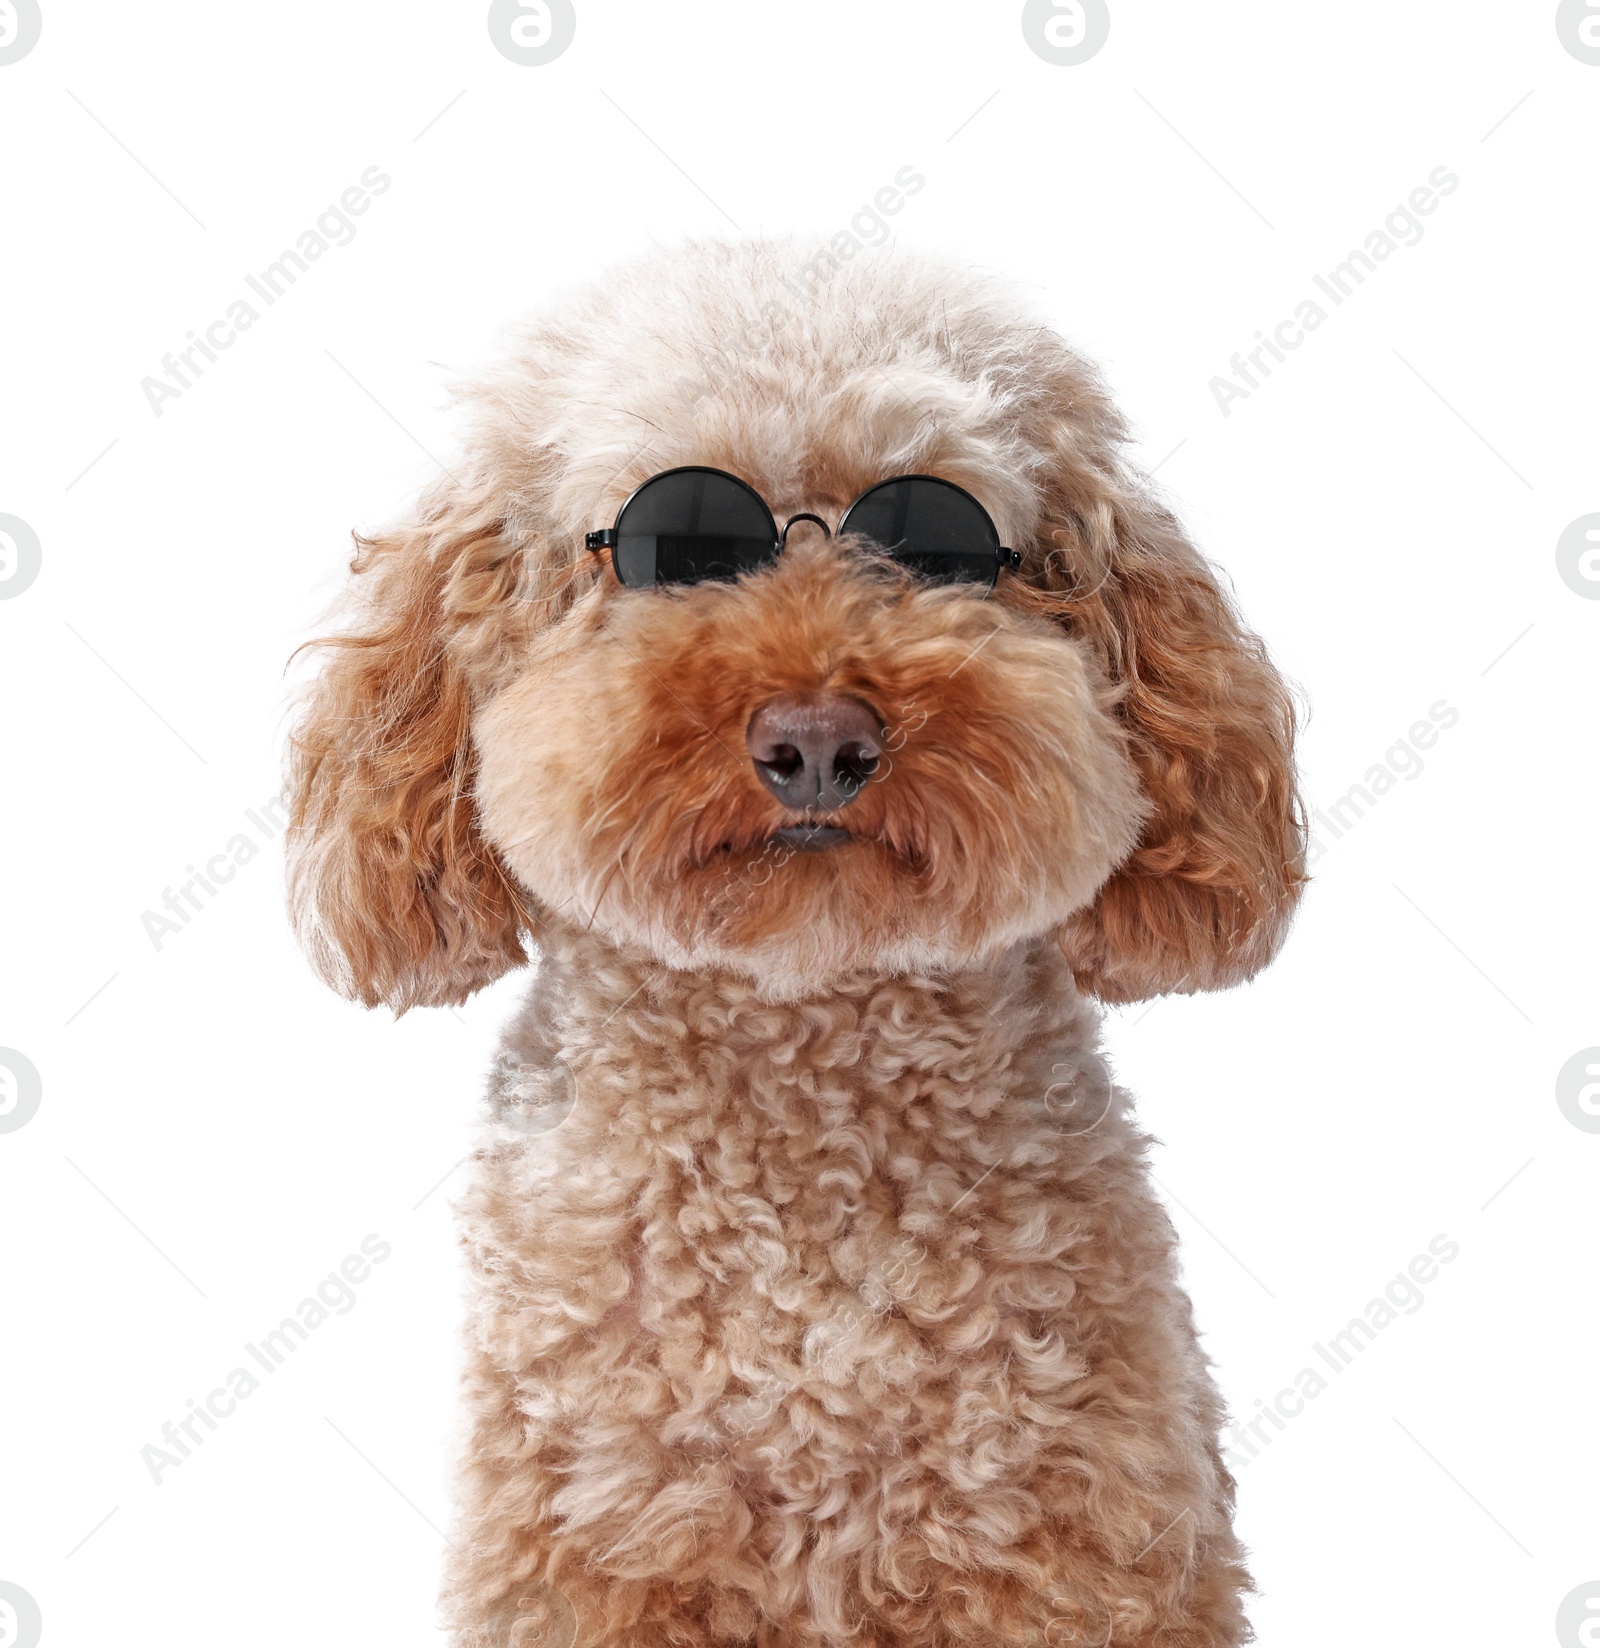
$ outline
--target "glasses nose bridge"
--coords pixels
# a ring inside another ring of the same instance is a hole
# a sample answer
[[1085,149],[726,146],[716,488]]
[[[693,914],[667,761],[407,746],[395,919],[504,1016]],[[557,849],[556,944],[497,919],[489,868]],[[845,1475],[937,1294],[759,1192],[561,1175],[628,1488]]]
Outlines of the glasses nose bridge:
[[808,522],[818,525],[823,531],[826,537],[831,540],[834,535],[833,530],[825,520],[817,514],[807,511],[802,511],[791,516],[785,523],[782,529],[779,540],[780,551],[786,546],[789,533],[794,526],[802,522]]

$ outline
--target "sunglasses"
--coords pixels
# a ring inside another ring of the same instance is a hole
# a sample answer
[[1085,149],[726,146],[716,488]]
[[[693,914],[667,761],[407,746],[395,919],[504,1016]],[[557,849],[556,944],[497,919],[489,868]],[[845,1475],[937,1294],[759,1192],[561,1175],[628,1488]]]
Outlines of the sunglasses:
[[[769,506],[749,484],[726,472],[699,465],[666,470],[643,483],[622,505],[613,528],[586,534],[587,550],[610,549],[618,582],[631,589],[731,580],[775,561],[791,529],[798,521],[811,521],[829,532],[826,522],[811,513],[796,514],[779,530]],[[1022,561],[1020,552],[1001,546],[996,526],[982,505],[961,487],[933,476],[907,475],[880,482],[861,495],[839,521],[838,534],[856,533],[870,540],[898,564],[931,581],[993,587],[1002,568],[1015,569]]]

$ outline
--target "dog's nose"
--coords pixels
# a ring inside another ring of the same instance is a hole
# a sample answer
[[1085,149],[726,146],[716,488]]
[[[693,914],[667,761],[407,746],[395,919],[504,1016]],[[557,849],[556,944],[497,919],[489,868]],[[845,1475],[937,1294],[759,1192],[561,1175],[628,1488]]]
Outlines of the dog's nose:
[[800,810],[825,811],[841,808],[854,799],[877,771],[884,750],[882,720],[859,700],[833,695],[806,697],[785,694],[767,703],[754,714],[747,732],[747,742],[757,775],[769,791],[788,807]]

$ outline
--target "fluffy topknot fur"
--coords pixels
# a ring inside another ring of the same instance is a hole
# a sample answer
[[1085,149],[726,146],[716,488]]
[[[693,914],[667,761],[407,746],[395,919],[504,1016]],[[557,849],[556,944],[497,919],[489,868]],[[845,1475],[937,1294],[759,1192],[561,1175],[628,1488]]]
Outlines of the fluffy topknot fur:
[[[1014,1647],[1046,1641],[1220,1648],[1245,1640],[1216,1406],[1123,1098],[1081,1112],[1096,1063],[1090,994],[1111,1001],[1236,983],[1275,952],[1304,880],[1290,697],[1215,577],[1120,453],[1127,434],[1096,373],[992,279],[907,254],[863,255],[831,270],[785,243],[701,246],[634,264],[511,336],[499,365],[464,391],[473,418],[465,455],[404,526],[357,543],[354,624],[330,642],[293,738],[292,903],[312,957],[334,986],[372,1006],[456,1002],[538,951],[535,996],[509,1033],[466,1227],[480,1289],[470,1377],[475,1424],[452,1605],[463,1648],[579,1633],[580,1643]],[[648,476],[685,463],[730,470],[758,488],[780,521],[806,510],[833,524],[864,489],[895,474],[938,474],[976,495],[1024,561],[990,596],[920,584],[864,542],[798,528],[778,562],[731,585],[631,593],[582,544]],[[776,832],[797,820],[753,773],[744,734],[763,703],[787,695],[843,694],[876,712],[890,757],[845,815],[853,839],[825,854],[775,851]],[[540,1123],[507,1109],[506,1093],[544,1092]]]

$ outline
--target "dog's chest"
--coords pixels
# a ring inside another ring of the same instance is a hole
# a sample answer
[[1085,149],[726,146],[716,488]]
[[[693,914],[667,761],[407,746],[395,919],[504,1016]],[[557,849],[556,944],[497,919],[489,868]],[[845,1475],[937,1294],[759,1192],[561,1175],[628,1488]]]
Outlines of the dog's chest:
[[830,1022],[789,1009],[698,1034],[564,1044],[553,1065],[534,1057],[535,1086],[570,1069],[570,1112],[546,1132],[510,1133],[486,1156],[483,1189],[469,1210],[496,1361],[517,1376],[531,1445],[551,1458],[617,1452],[618,1469],[647,1433],[667,1474],[735,1489],[742,1502],[823,1507],[845,1480],[1001,1482],[1016,1463],[1019,1414],[1067,1405],[1087,1370],[1073,1325],[1074,1277],[1094,1239],[1090,1191],[1040,1093],[1049,1059],[970,1020],[835,1012]]

